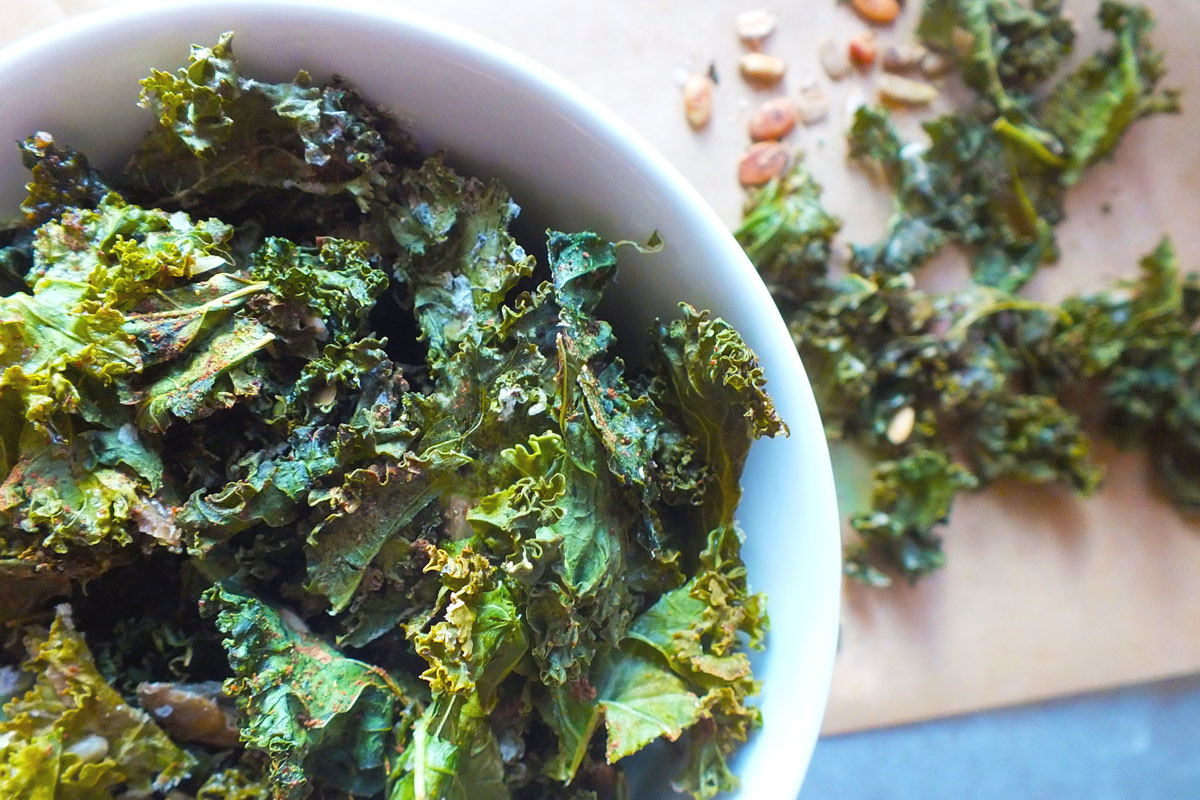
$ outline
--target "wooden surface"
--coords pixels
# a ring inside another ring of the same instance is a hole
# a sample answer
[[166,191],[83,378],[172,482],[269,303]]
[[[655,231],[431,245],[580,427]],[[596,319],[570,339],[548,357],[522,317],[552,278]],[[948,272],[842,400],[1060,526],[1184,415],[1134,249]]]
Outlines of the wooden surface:
[[[882,726],[1174,675],[1200,671],[1200,527],[1187,521],[1148,489],[1142,455],[1105,451],[1110,478],[1102,494],[1083,502],[1055,489],[1004,488],[960,502],[945,536],[949,567],[914,588],[902,586],[885,591],[846,587],[841,644],[825,729],[832,733]],[[864,28],[845,7],[826,0],[767,5],[780,12],[779,28],[763,48],[790,62],[784,84],[772,90],[752,90],[737,76],[736,61],[744,49],[733,34],[734,15],[759,5],[751,2],[654,3],[614,0],[601,4],[565,4],[558,0],[441,0],[437,3],[393,0],[394,6],[418,10],[490,36],[557,70],[621,115],[670,158],[730,225],[737,223],[742,199],[733,168],[746,141],[745,122],[760,101],[815,79],[836,95],[828,120],[790,137],[825,186],[828,207],[845,218],[845,235],[862,241],[876,237],[890,205],[888,197],[845,161],[844,132],[853,104],[872,97],[872,77],[852,76],[834,87],[817,65],[816,44],[828,34],[840,39]],[[1184,88],[1185,115],[1144,122],[1128,137],[1115,160],[1096,169],[1070,197],[1070,219],[1059,229],[1064,258],[1035,281],[1034,294],[1051,299],[1128,274],[1164,232],[1172,233],[1185,268],[1200,268],[1200,157],[1193,131],[1200,112],[1200,58],[1194,41],[1200,29],[1200,5],[1191,0],[1149,0],[1161,20],[1157,38],[1166,51],[1171,84]],[[0,44],[109,2],[98,0],[34,3],[0,0]],[[699,135],[689,130],[681,117],[678,76],[713,63],[720,77],[713,123]],[[1067,0],[1082,24],[1081,54],[1099,41],[1092,21],[1096,0]],[[881,44],[905,41],[915,13],[880,34]],[[851,478],[842,485],[843,505],[852,507],[859,492]]]

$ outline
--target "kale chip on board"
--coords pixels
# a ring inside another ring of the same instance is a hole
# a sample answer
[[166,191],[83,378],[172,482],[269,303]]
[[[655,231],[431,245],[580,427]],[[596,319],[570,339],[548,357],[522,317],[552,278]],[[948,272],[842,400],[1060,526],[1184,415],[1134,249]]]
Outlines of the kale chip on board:
[[[1019,293],[1036,271],[1059,256],[1054,228],[1065,217],[1065,191],[1114,149],[1131,124],[1147,115],[1178,112],[1178,92],[1160,89],[1162,57],[1149,40],[1153,19],[1143,7],[1104,0],[1097,18],[1114,43],[1063,73],[1076,33],[1059,0],[926,0],[917,35],[956,58],[962,79],[977,97],[973,106],[926,121],[923,140],[908,141],[897,132],[888,109],[867,106],[857,110],[848,134],[850,157],[884,175],[894,192],[894,211],[879,241],[852,244],[846,271],[830,269],[840,221],[821,205],[820,189],[801,165],[749,197],[737,237],[767,282],[810,373],[828,436],[857,444],[875,461],[866,507],[849,517],[855,536],[845,553],[846,574],[868,584],[885,585],[897,576],[913,581],[945,564],[939,527],[947,520],[957,495],[1004,479],[1063,485],[1085,495],[1099,488],[1103,471],[1094,459],[1079,388],[1094,388],[1107,429],[1124,441],[1145,441],[1155,454],[1164,487],[1183,508],[1196,508],[1200,492],[1196,444],[1193,277],[1182,279],[1168,243],[1143,262],[1143,278],[1133,284],[1051,305],[1032,301]],[[970,280],[956,288],[936,292],[918,288],[918,273],[933,257],[954,244],[970,259]]]
[[[98,175],[84,157],[38,132],[20,146],[32,176],[22,218],[0,232],[0,265],[10,293],[0,299],[1,570],[8,587],[0,613],[13,630],[30,625],[26,651],[8,643],[35,683],[4,706],[0,782],[19,796],[113,798],[176,787],[199,800],[334,798],[625,798],[619,761],[658,739],[678,741],[678,789],[704,799],[737,785],[727,759],[760,722],[747,649],[765,642],[765,598],[750,591],[735,521],[741,471],[753,439],[783,434],[755,356],[729,324],[684,304],[677,319],[655,323],[650,364],[630,369],[616,354],[613,328],[595,312],[616,271],[618,247],[593,233],[548,233],[546,264],[538,264],[509,230],[520,210],[499,183],[460,176],[437,156],[419,157],[407,136],[342,83],[264,83],[242,75],[227,33],[175,73],[153,71],[140,98],[158,120],[120,175]],[[59,655],[69,649],[77,669],[64,685]]]

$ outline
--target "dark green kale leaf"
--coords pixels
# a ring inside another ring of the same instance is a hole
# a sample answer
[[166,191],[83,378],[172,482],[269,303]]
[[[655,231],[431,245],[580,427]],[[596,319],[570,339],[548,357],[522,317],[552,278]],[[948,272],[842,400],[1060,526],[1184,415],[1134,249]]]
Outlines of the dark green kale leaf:
[[[1188,400],[1192,363],[1181,356],[1191,339],[1184,312],[1166,311],[1171,338],[1124,325],[1128,296],[1117,291],[1069,300],[1060,307],[1034,303],[1017,295],[1041,266],[1059,258],[1054,228],[1065,216],[1065,190],[1115,147],[1132,122],[1152,114],[1178,112],[1178,92],[1160,89],[1164,60],[1148,37],[1154,21],[1145,8],[1104,0],[1098,19],[1117,41],[1059,78],[1077,36],[1061,0],[926,0],[918,35],[935,48],[952,55],[979,102],[924,123],[924,135],[909,141],[899,135],[885,109],[859,108],[849,133],[850,156],[884,175],[895,195],[895,207],[882,238],[869,245],[853,244],[846,274],[833,274],[828,267],[837,222],[820,205],[819,189],[799,163],[788,176],[749,197],[738,236],[779,304],[811,376],[828,435],[853,440],[877,460],[870,505],[850,520],[861,538],[847,552],[847,573],[871,583],[886,584],[895,573],[913,580],[944,562],[937,527],[945,522],[956,494],[1004,479],[1061,484],[1086,495],[1101,481],[1076,389],[1086,380],[1101,388],[1110,425],[1156,441],[1169,430],[1172,444],[1159,446],[1166,481],[1186,506],[1195,479]],[[961,288],[938,292],[916,290],[919,270],[948,245],[959,245],[971,260],[971,280]],[[1146,360],[1100,368],[1101,354],[1114,358],[1143,337],[1186,344],[1158,346],[1151,369]],[[1179,280],[1160,265],[1145,282],[1146,296],[1157,296],[1151,286]],[[1127,413],[1142,422],[1112,422]]]
[[262,601],[217,584],[202,597],[202,609],[226,636],[225,645],[235,677],[226,682],[226,691],[238,704],[242,739],[247,745],[265,753],[270,760],[270,778],[276,798],[304,798],[312,792],[316,783],[352,794],[369,795],[383,791],[386,775],[386,750],[398,707],[407,702],[384,670],[346,657]]
[[735,236],[759,271],[776,301],[785,311],[806,300],[813,286],[826,276],[832,250],[832,240],[842,225],[820,202],[820,188],[797,157],[796,165],[783,176],[773,180],[747,200],[746,212]]
[[368,260],[367,243],[323,238],[315,248],[300,247],[285,239],[271,237],[251,256],[250,275],[255,281],[265,281],[276,298],[301,304],[309,316],[305,321],[317,328],[318,339],[328,337],[340,343],[348,343],[366,336],[366,317],[380,295],[389,286],[386,274]]
[[1155,49],[1149,37],[1155,23],[1148,9],[1111,0],[1103,0],[1098,13],[1101,25],[1117,39],[1108,51],[1098,51],[1055,86],[1039,115],[1046,128],[1061,142],[1066,154],[1067,166],[1063,179],[1068,184],[1077,181],[1086,169],[1112,152],[1131,124],[1146,116],[1180,111],[1178,90],[1157,88],[1165,73],[1162,54]]
[[731,527],[741,494],[739,479],[752,440],[788,433],[786,424],[779,418],[765,390],[765,377],[754,353],[727,322],[682,303],[683,318],[659,325],[654,335],[662,382],[654,388],[653,398],[668,413],[685,421],[684,428],[696,440],[713,479],[706,485],[700,522],[707,531]]
[[882,166],[896,192],[898,205],[883,241],[871,246],[852,245],[854,271],[868,276],[878,272],[897,275],[918,270],[948,243],[964,244],[972,253],[974,281],[1009,291],[1017,291],[1042,264],[1058,257],[1052,226],[1063,219],[1063,194],[1057,171],[1028,149],[1012,144],[1011,128],[968,116],[943,116],[924,124],[930,143],[927,147],[901,139],[892,126],[887,111],[866,106],[858,111],[850,132],[851,156]]
[[1141,261],[1141,277],[1098,293],[1068,298],[1063,305],[1070,321],[1060,324],[1055,343],[1080,361],[1082,375],[1094,381],[1103,399],[1104,424],[1109,434],[1124,444],[1144,442],[1156,465],[1163,485],[1177,504],[1189,509],[1200,508],[1200,382],[1200,275],[1181,274],[1172,245],[1165,238],[1155,251]]
[[[749,592],[734,515],[751,440],[783,433],[755,355],[726,323],[685,305],[683,319],[655,326],[655,363],[632,370],[614,354],[614,331],[596,312],[616,273],[618,246],[593,233],[549,233],[543,271],[510,231],[519,209],[500,184],[461,177],[438,156],[416,160],[408,138],[343,84],[262,83],[242,75],[225,34],[213,47],[194,47],[187,68],[146,78],[142,100],[158,118],[112,193],[81,157],[39,134],[24,145],[32,176],[26,219],[0,232],[0,261],[13,293],[0,299],[1,574],[0,619],[16,625],[91,582],[85,624],[111,685],[159,713],[168,695],[217,711],[215,737],[205,738],[177,718],[165,729],[187,741],[156,790],[192,771],[184,789],[201,800],[257,800],[327,796],[616,800],[627,795],[618,761],[660,738],[687,737],[690,762],[677,786],[703,799],[735,784],[727,758],[759,722],[745,647],[761,645],[766,625],[764,599]],[[0,783],[54,787],[52,769],[108,782],[79,790],[88,796],[119,784],[141,794],[145,776],[71,761],[105,758],[65,739],[23,731],[0,748]],[[817,268],[836,226],[824,215],[825,228],[803,253],[766,244],[773,254]],[[165,597],[151,609],[142,592],[152,572]],[[238,707],[236,735],[223,706]]]
[[956,50],[955,30],[960,29],[968,34],[970,44],[962,55],[962,75],[967,84],[979,94],[990,99],[999,113],[1005,116],[1021,108],[1027,99],[1025,95],[1054,76],[1073,49],[1076,32],[1070,17],[1064,13],[1062,0],[1032,0],[1031,4],[1014,0],[927,0],[917,34],[941,50],[952,51]]
[[50,219],[56,218],[69,208],[94,208],[110,190],[98,172],[91,167],[86,157],[78,151],[56,147],[50,133],[38,132],[19,144],[23,164],[31,173],[31,179],[26,188],[27,195],[21,206],[24,216],[23,225],[31,231]]
[[188,66],[172,73],[155,70],[143,81],[142,104],[154,112],[161,125],[146,138],[126,169],[127,188],[147,205],[189,209],[201,206],[233,222],[254,215],[272,231],[287,233],[305,231],[351,238],[363,215],[373,204],[384,202],[387,177],[394,169],[394,161],[410,151],[410,139],[343,85],[314,86],[306,72],[299,73],[293,82],[269,84],[242,76],[232,48],[232,34],[226,32],[213,47],[193,47]]
[[950,461],[942,452],[932,449],[919,449],[900,460],[879,462],[874,471],[871,510],[854,516],[850,522],[862,540],[847,550],[845,568],[848,575],[865,583],[885,585],[891,582],[886,573],[874,565],[881,563],[898,570],[911,580],[942,567],[945,560],[940,538],[933,532],[936,525],[946,522],[955,496],[961,491],[978,487],[978,481],[966,468]]
[[[889,571],[912,580],[942,565],[941,541],[935,529],[945,522],[956,494],[1007,477],[1038,483],[1061,483],[1083,493],[1096,489],[1101,472],[1090,457],[1090,445],[1077,412],[1061,405],[1054,396],[1079,374],[1072,359],[1053,368],[1042,362],[1062,311],[992,287],[975,285],[940,293],[916,290],[912,274],[903,268],[894,276],[856,259],[847,275],[830,275],[810,281],[803,302],[787,301],[790,332],[812,376],[827,433],[859,443],[878,458],[870,507],[851,520],[863,541],[847,553],[847,572],[873,583],[887,583]],[[863,147],[898,155],[897,142],[880,115],[859,115]],[[948,133],[951,119],[936,122],[945,136],[935,148],[963,140]],[[904,160],[891,161],[898,171],[906,168]]]
[[423,800],[428,797],[443,800],[471,800],[478,797],[504,799],[509,797],[500,745],[489,724],[488,717],[475,696],[441,695],[428,705],[413,727],[412,740],[406,747],[394,770],[387,800]]

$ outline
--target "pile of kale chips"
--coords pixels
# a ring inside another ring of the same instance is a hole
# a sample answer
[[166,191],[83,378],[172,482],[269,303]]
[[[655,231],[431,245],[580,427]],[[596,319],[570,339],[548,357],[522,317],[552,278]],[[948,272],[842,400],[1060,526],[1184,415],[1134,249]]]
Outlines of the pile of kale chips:
[[749,593],[734,518],[741,470],[752,439],[782,433],[755,357],[729,325],[684,305],[681,319],[655,325],[650,368],[634,373],[612,354],[613,330],[593,313],[615,270],[614,246],[590,233],[548,235],[545,276],[508,231],[519,210],[499,184],[457,176],[439,157],[418,158],[408,137],[343,84],[263,83],[240,75],[227,33],[214,48],[194,48],[187,68],[146,78],[141,101],[162,123],[143,140],[122,176],[104,177],[40,132],[20,146],[32,175],[22,221],[0,231],[0,363],[0,516],[0,616],[9,631],[0,668],[0,796],[28,798],[196,798],[202,800],[333,798],[613,798],[627,795],[617,761],[659,738],[680,739],[678,788],[704,799],[734,785],[726,758],[760,721],[747,699],[757,688],[745,650],[765,637],[765,599]]
[[[887,109],[860,108],[849,133],[851,157],[885,173],[895,193],[895,211],[881,240],[853,247],[846,271],[829,270],[839,220],[820,205],[820,188],[802,166],[750,197],[738,237],[773,292],[812,378],[828,435],[857,443],[876,458],[870,508],[849,520],[860,538],[845,553],[847,574],[879,586],[897,575],[912,581],[944,564],[939,527],[946,520],[956,495],[1003,479],[1062,484],[1085,494],[1097,489],[1103,473],[1092,457],[1084,417],[1097,413],[1106,431],[1120,442],[1145,442],[1163,488],[1183,509],[1200,509],[1200,276],[1182,276],[1168,240],[1141,262],[1141,278],[1052,306],[1021,297],[1020,290],[1040,267],[1059,258],[1054,229],[1064,217],[1064,194],[1096,163],[1110,154],[1133,122],[1150,115],[1179,111],[1177,92],[1158,89],[1164,65],[1149,39],[1153,21],[1145,8],[1107,0],[1098,4],[1098,20],[1113,44],[1068,68],[1076,33],[1059,0],[926,0],[918,34],[927,44],[955,56],[962,79],[975,95],[973,106],[926,122],[927,141],[907,141],[896,132]],[[969,254],[971,280],[953,291],[917,290],[916,273],[949,244]]]

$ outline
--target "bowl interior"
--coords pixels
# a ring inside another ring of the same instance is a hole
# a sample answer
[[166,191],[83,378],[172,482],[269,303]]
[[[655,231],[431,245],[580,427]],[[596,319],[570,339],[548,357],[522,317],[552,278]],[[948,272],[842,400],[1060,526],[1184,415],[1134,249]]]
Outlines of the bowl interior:
[[[619,308],[618,334],[637,337],[657,315],[673,315],[679,300],[712,310],[735,326],[759,354],[779,411],[791,428],[790,438],[757,443],[751,451],[740,517],[753,589],[768,592],[772,627],[767,650],[755,658],[765,725],[737,758],[743,798],[791,800],[799,790],[824,711],[836,640],[840,579],[839,527],[828,454],[812,394],[791,340],[763,285],[720,220],[667,162],[616,117],[534,62],[479,37],[422,17],[367,4],[220,1],[111,11],[83,17],[0,52],[0,140],[17,141],[37,129],[51,132],[59,143],[81,149],[101,168],[117,168],[152,120],[136,106],[137,82],[152,67],[173,68],[184,62],[189,43],[212,43],[223,30],[235,30],[235,49],[248,74],[275,80],[289,78],[302,66],[319,79],[337,73],[409,125],[425,148],[444,150],[455,165],[475,175],[500,177],[537,228],[593,229],[612,239],[646,240],[656,229],[665,241],[665,251],[648,257],[625,250],[612,308]],[[14,211],[26,179],[14,152],[0,158],[0,218]],[[670,769],[645,769],[660,749],[634,767],[636,798],[676,797],[664,780]]]

